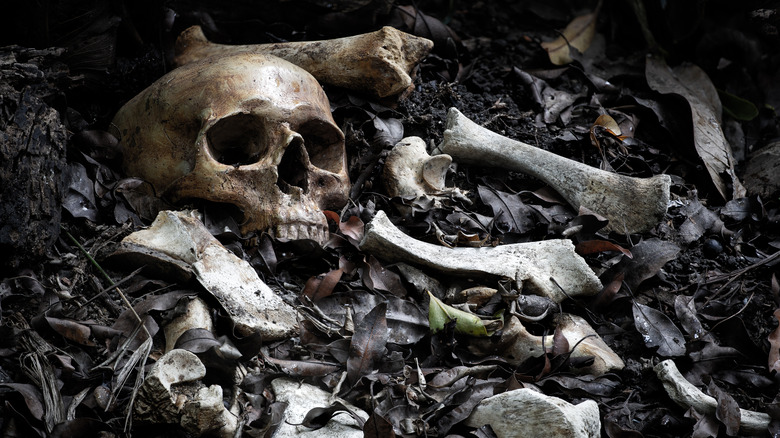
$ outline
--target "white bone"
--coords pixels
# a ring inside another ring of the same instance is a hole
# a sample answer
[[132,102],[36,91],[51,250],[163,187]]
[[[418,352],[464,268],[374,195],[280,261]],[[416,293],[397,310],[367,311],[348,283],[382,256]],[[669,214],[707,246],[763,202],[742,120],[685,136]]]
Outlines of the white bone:
[[297,331],[297,315],[295,309],[280,298],[262,281],[249,263],[237,257],[222,246],[206,229],[198,218],[187,212],[161,211],[150,228],[135,232],[123,239],[122,244],[152,252],[162,253],[173,259],[187,263],[197,279],[206,290],[214,296],[230,315],[238,333],[244,336],[257,332],[261,333],[265,341],[285,339]]
[[[570,358],[582,358],[591,357],[595,360],[591,365],[581,368],[579,372],[598,376],[606,373],[624,368],[624,361],[611,350],[590,325],[581,317],[570,314],[559,314],[554,319],[555,326],[566,339],[569,345]],[[512,316],[507,322],[498,341],[476,339],[471,343],[470,348],[474,353],[482,355],[496,354],[506,359],[510,364],[518,366],[523,364],[527,360],[541,356],[553,348],[553,335],[541,336],[531,334],[516,316]]]
[[464,422],[467,426],[477,428],[488,423],[498,438],[545,437],[589,438],[600,436],[600,415],[597,402],[590,400],[574,405],[559,398],[545,395],[529,388],[522,388],[495,395],[482,400]]
[[128,175],[142,178],[153,186],[156,194],[174,203],[196,199],[222,204],[233,204],[244,216],[239,219],[242,233],[267,231],[278,239],[312,239],[321,244],[328,240],[328,225],[323,210],[340,209],[348,200],[349,186],[343,133],[333,119],[326,94],[313,76],[294,64],[270,55],[245,53],[204,59],[172,70],[129,101],[115,115],[111,127],[121,146],[124,170]]
[[190,62],[208,57],[239,53],[258,53],[280,57],[308,71],[321,82],[363,92],[368,92],[382,98],[402,93],[412,86],[412,80],[409,74],[416,64],[428,54],[434,45],[432,41],[402,32],[388,26],[374,32],[348,37],[328,40],[248,45],[222,45],[209,42],[198,25],[185,30],[177,39],[175,64],[180,66]]
[[174,349],[175,344],[181,335],[188,330],[192,329],[201,328],[213,332],[214,327],[209,308],[201,298],[195,297],[186,304],[185,312],[168,323],[164,327],[166,343],[165,351],[168,352]]
[[500,167],[528,174],[546,183],[560,194],[575,208],[585,207],[609,219],[607,230],[631,233],[646,231],[656,226],[664,217],[669,201],[670,177],[664,174],[646,178],[635,178],[604,171],[500,135],[476,124],[455,108],[451,108],[448,113],[446,129],[443,142],[439,146],[440,151],[450,155],[456,160],[476,165]]
[[206,374],[206,368],[196,355],[186,350],[174,349],[160,357],[153,366],[140,388],[133,409],[133,415],[136,420],[151,423],[180,424],[188,432],[197,436],[209,435],[222,438],[233,437],[239,422],[223,405],[222,389],[218,384],[206,388],[200,381]]
[[[681,375],[673,360],[667,359],[658,364],[653,368],[670,398],[677,404],[685,409],[693,408],[703,414],[715,414],[718,404],[716,399],[705,394]],[[740,435],[753,436],[762,436],[767,434],[767,429],[771,420],[768,414],[759,412],[740,409]]]
[[[330,394],[315,386],[287,378],[277,378],[272,381],[271,385],[277,401],[287,403],[287,407],[284,412],[283,417],[275,433],[273,438],[314,438],[318,437],[341,438],[359,438],[364,436],[356,421],[350,415],[342,414],[333,417],[323,428],[315,430],[299,425],[312,408],[323,408],[329,406],[331,401]],[[368,418],[368,413],[346,402],[344,404],[364,420]]]
[[384,212],[379,211],[367,227],[359,248],[387,261],[411,263],[424,266],[449,274],[461,276],[478,276],[507,277],[515,281],[518,289],[522,288],[524,292],[545,296],[560,303],[568,296],[588,296],[597,294],[603,286],[583,258],[575,253],[573,244],[568,240],[562,239],[478,248],[446,248],[416,240],[406,235],[393,225]]
[[412,136],[404,138],[395,145],[386,158],[383,173],[383,182],[388,193],[392,197],[413,198],[428,197],[438,200],[449,195],[465,198],[464,194],[458,189],[445,187],[446,176],[453,158],[445,154],[431,156],[427,153],[425,143],[421,138]]

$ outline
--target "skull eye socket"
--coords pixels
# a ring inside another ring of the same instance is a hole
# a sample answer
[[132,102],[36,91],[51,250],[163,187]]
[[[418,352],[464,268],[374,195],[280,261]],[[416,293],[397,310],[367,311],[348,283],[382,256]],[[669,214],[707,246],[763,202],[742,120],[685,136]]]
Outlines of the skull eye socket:
[[209,152],[214,159],[223,164],[237,166],[255,163],[267,152],[268,147],[265,141],[265,128],[260,118],[250,114],[236,114],[220,120],[208,130],[207,135]]
[[298,128],[297,132],[304,138],[304,145],[309,157],[310,163],[315,167],[335,173],[341,172],[343,165],[343,158],[344,154],[343,147],[344,138],[340,130],[332,125],[324,122],[315,120],[306,123]]

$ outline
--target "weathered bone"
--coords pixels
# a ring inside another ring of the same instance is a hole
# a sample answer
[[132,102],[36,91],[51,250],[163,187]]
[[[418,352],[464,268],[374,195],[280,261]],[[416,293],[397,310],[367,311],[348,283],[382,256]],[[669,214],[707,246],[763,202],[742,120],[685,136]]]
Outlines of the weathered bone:
[[[621,358],[613,351],[584,319],[575,315],[563,313],[558,315],[554,319],[555,327],[567,340],[572,358],[593,358],[593,364],[580,368],[579,372],[598,376],[613,371],[623,369],[625,365]],[[531,334],[522,324],[516,316],[512,316],[507,322],[498,341],[475,339],[469,347],[475,354],[486,355],[495,354],[505,358],[510,364],[518,366],[530,359],[540,357],[553,349],[553,335],[541,336]]]
[[380,98],[397,95],[412,87],[412,80],[409,74],[416,64],[428,54],[433,46],[433,41],[402,32],[390,27],[385,27],[375,32],[330,40],[247,45],[222,45],[209,42],[199,26],[192,26],[184,31],[177,39],[174,63],[179,66],[197,60],[213,56],[240,53],[256,53],[280,57],[309,71],[319,82],[359,91],[371,93]]
[[486,276],[509,277],[515,281],[518,289],[524,288],[524,292],[545,296],[560,303],[568,296],[582,295],[589,296],[598,293],[602,287],[600,281],[582,258],[575,253],[573,244],[568,240],[562,239],[480,248],[446,248],[416,240],[406,235],[393,225],[384,212],[379,211],[368,225],[363,239],[360,244],[361,249],[389,261],[410,263],[425,266],[448,274],[460,276]]
[[424,140],[419,137],[413,136],[404,138],[395,145],[386,158],[382,176],[384,185],[390,197],[417,198],[424,197],[431,198],[438,202],[443,198],[451,196],[461,199],[469,199],[457,188],[451,188],[445,187],[446,176],[453,159],[449,155],[443,154],[431,156],[427,153]]
[[[265,340],[286,339],[298,329],[296,311],[262,281],[249,263],[230,252],[213,237],[198,218],[191,212],[161,211],[150,228],[132,233],[123,240],[115,256],[121,257],[123,253],[143,251],[147,256],[146,260],[155,260],[162,262],[166,259],[174,260],[188,268],[201,284],[225,309],[235,325],[236,332],[244,337],[259,332]],[[138,259],[130,256],[129,260]]]
[[[673,360],[668,359],[661,362],[654,367],[656,374],[670,398],[676,403],[685,409],[692,408],[703,414],[715,414],[718,404],[716,399],[704,393],[691,383],[680,373]],[[740,409],[740,436],[762,436],[767,434],[767,428],[771,420],[770,416],[765,413]]]
[[575,405],[559,398],[545,395],[529,388],[522,388],[491,396],[481,401],[463,424],[476,428],[489,424],[498,438],[521,437],[545,437],[588,438],[600,436],[600,415],[597,403],[590,399]]
[[234,436],[238,426],[237,417],[227,410],[223,403],[222,387],[218,385],[206,386],[199,380],[206,376],[206,368],[196,355],[186,350],[174,349],[160,357],[152,367],[148,376],[140,387],[136,401],[133,407],[133,417],[138,421],[159,424],[180,424],[185,431],[196,436],[211,436],[225,438]]
[[455,108],[451,108],[448,114],[444,140],[439,146],[441,152],[451,155],[454,159],[471,164],[486,166],[495,166],[525,173],[541,180],[556,190],[575,208],[585,207],[609,219],[608,230],[624,233],[642,232],[655,227],[663,218],[669,202],[670,176],[663,174],[648,178],[635,178],[604,171],[500,135],[476,124]]

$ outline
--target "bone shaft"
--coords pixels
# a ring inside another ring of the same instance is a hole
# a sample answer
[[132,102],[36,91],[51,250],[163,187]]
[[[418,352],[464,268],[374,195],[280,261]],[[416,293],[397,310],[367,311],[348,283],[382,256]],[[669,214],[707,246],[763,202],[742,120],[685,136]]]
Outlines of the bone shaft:
[[[672,400],[683,408],[693,408],[704,414],[715,414],[718,404],[716,399],[705,394],[695,386],[685,379],[671,359],[667,359],[655,366],[654,370],[661,381],[667,393]],[[740,409],[740,433],[752,436],[766,435],[770,419],[768,414],[759,412]]]
[[651,178],[635,178],[604,171],[500,135],[478,125],[463,115],[456,109],[452,108],[448,115],[444,140],[439,147],[442,152],[450,155],[458,161],[485,166],[495,166],[525,173],[541,180],[556,190],[575,208],[585,207],[610,219],[610,228],[616,231],[639,232],[654,227],[662,218],[668,205],[670,180],[669,175],[658,175]]

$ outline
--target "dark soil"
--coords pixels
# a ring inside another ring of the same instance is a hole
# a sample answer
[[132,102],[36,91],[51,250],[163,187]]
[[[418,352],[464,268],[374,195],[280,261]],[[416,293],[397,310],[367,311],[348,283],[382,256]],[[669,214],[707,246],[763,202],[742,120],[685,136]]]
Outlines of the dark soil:
[[[605,249],[583,255],[606,287],[598,297],[566,300],[560,310],[584,317],[626,364],[624,369],[600,377],[577,373],[581,365],[559,351],[514,367],[500,357],[479,357],[467,348],[474,339],[448,330],[423,336],[416,344],[377,346],[382,367],[338,394],[371,413],[374,427],[366,436],[393,436],[377,432],[380,419],[393,425],[396,435],[415,436],[399,426],[411,417],[428,436],[492,436],[491,430],[467,428],[451,412],[473,398],[527,386],[575,403],[594,398],[600,405],[602,436],[724,436],[735,433],[735,406],[770,414],[769,434],[780,432],[779,392],[777,319],[773,314],[779,305],[780,196],[748,185],[745,197],[722,197],[694,148],[690,107],[680,96],[656,93],[646,82],[646,55],[664,56],[670,66],[697,64],[720,90],[751,102],[757,112],[752,118],[723,114],[723,124],[741,177],[752,155],[780,139],[780,65],[779,8],[760,2],[602,2],[598,22],[598,57],[589,51],[564,68],[553,65],[539,42],[552,40],[573,18],[597,7],[568,1],[421,2],[414,5],[431,20],[416,29],[390,1],[325,2],[310,0],[260,6],[249,2],[195,4],[189,1],[119,3],[104,5],[17,3],[4,21],[0,45],[43,72],[22,81],[3,76],[10,86],[36,90],[41,101],[57,111],[68,138],[61,186],[62,218],[46,214],[47,231],[16,224],[28,237],[5,240],[0,290],[3,341],[0,350],[0,428],[4,436],[121,436],[136,373],[121,387],[112,368],[99,366],[127,335],[114,325],[126,308],[117,291],[77,246],[84,246],[135,305],[176,289],[207,295],[196,283],[179,284],[133,267],[111,264],[110,255],[124,236],[149,224],[164,205],[125,180],[115,140],[107,134],[112,117],[125,102],[170,70],[175,38],[183,29],[198,23],[213,42],[236,44],[325,39],[358,34],[389,25],[435,40],[434,50],[417,68],[414,90],[402,99],[379,100],[325,85],[335,119],[345,134],[352,190],[350,203],[336,214],[344,221],[355,215],[366,224],[381,209],[410,236],[436,243],[436,229],[449,237],[470,233],[488,246],[568,237],[576,243],[606,241],[635,253],[634,260]],[[388,197],[380,177],[385,158],[401,133],[381,128],[400,122],[405,136],[420,136],[431,148],[441,142],[450,106],[492,131],[581,162],[639,178],[664,173],[672,176],[672,203],[663,221],[653,230],[631,236],[605,232],[597,216],[573,210],[535,178],[502,169],[455,165],[447,183],[468,191],[469,203],[451,198],[439,206]],[[249,261],[267,283],[297,305],[309,308],[307,282],[341,267],[345,272],[330,293],[360,301],[362,295],[402,298],[427,309],[428,298],[392,266],[374,264],[348,241],[349,229],[331,220],[334,241],[320,249],[308,242],[281,242],[259,233],[244,237],[230,228],[230,211],[194,203],[185,206],[203,209],[210,229],[232,252]],[[332,391],[347,360],[323,346],[349,345],[349,335],[321,333],[305,323],[300,337],[271,344],[236,337],[217,309],[217,337],[227,337],[242,353],[220,364],[209,362],[208,381],[244,395],[244,436],[262,436],[277,420],[269,379],[288,373],[270,360],[320,360],[340,365],[339,373],[296,377]],[[497,365],[492,374],[469,381],[470,389],[437,405],[407,399],[417,360],[429,379],[456,366]],[[716,413],[688,412],[669,400],[652,368],[670,355],[688,379],[727,406]],[[56,409],[41,394],[42,383],[30,369],[30,355],[37,345],[66,404],[83,395],[73,418],[61,418],[57,427],[42,414]],[[635,302],[661,312],[652,322],[664,338],[669,323],[685,337],[683,354],[663,355],[635,328]],[[529,73],[576,100],[552,120],[543,120],[544,108],[525,79]],[[602,151],[590,141],[591,125],[603,113],[635,120],[632,138],[621,141],[597,129]],[[528,212],[521,227],[506,220],[513,214],[480,193],[503,193]],[[480,285],[499,288],[498,280],[466,281],[425,272],[453,290]],[[160,436],[186,436],[182,430],[137,424],[131,432]],[[177,313],[174,302],[148,314],[161,326]],[[656,45],[645,39],[633,4],[642,4]],[[238,390],[229,379],[238,362],[250,372]],[[506,304],[496,299],[477,312],[489,315],[506,311]],[[164,352],[162,331],[157,334],[147,367]],[[24,48],[66,47],[66,52],[20,55]],[[538,334],[555,332],[550,317],[528,328]],[[57,232],[61,221],[63,232],[46,247],[29,243]],[[4,131],[15,110],[4,90]],[[117,401],[108,407],[99,398],[119,385]],[[692,300],[693,321],[681,311],[679,297]],[[463,222],[464,216],[494,218],[490,223]],[[702,225],[692,238],[683,232],[689,223]],[[398,398],[382,399],[379,390],[397,391]],[[402,405],[405,417],[388,408]],[[0,229],[12,219],[0,216]],[[377,283],[376,270],[387,274]]]

